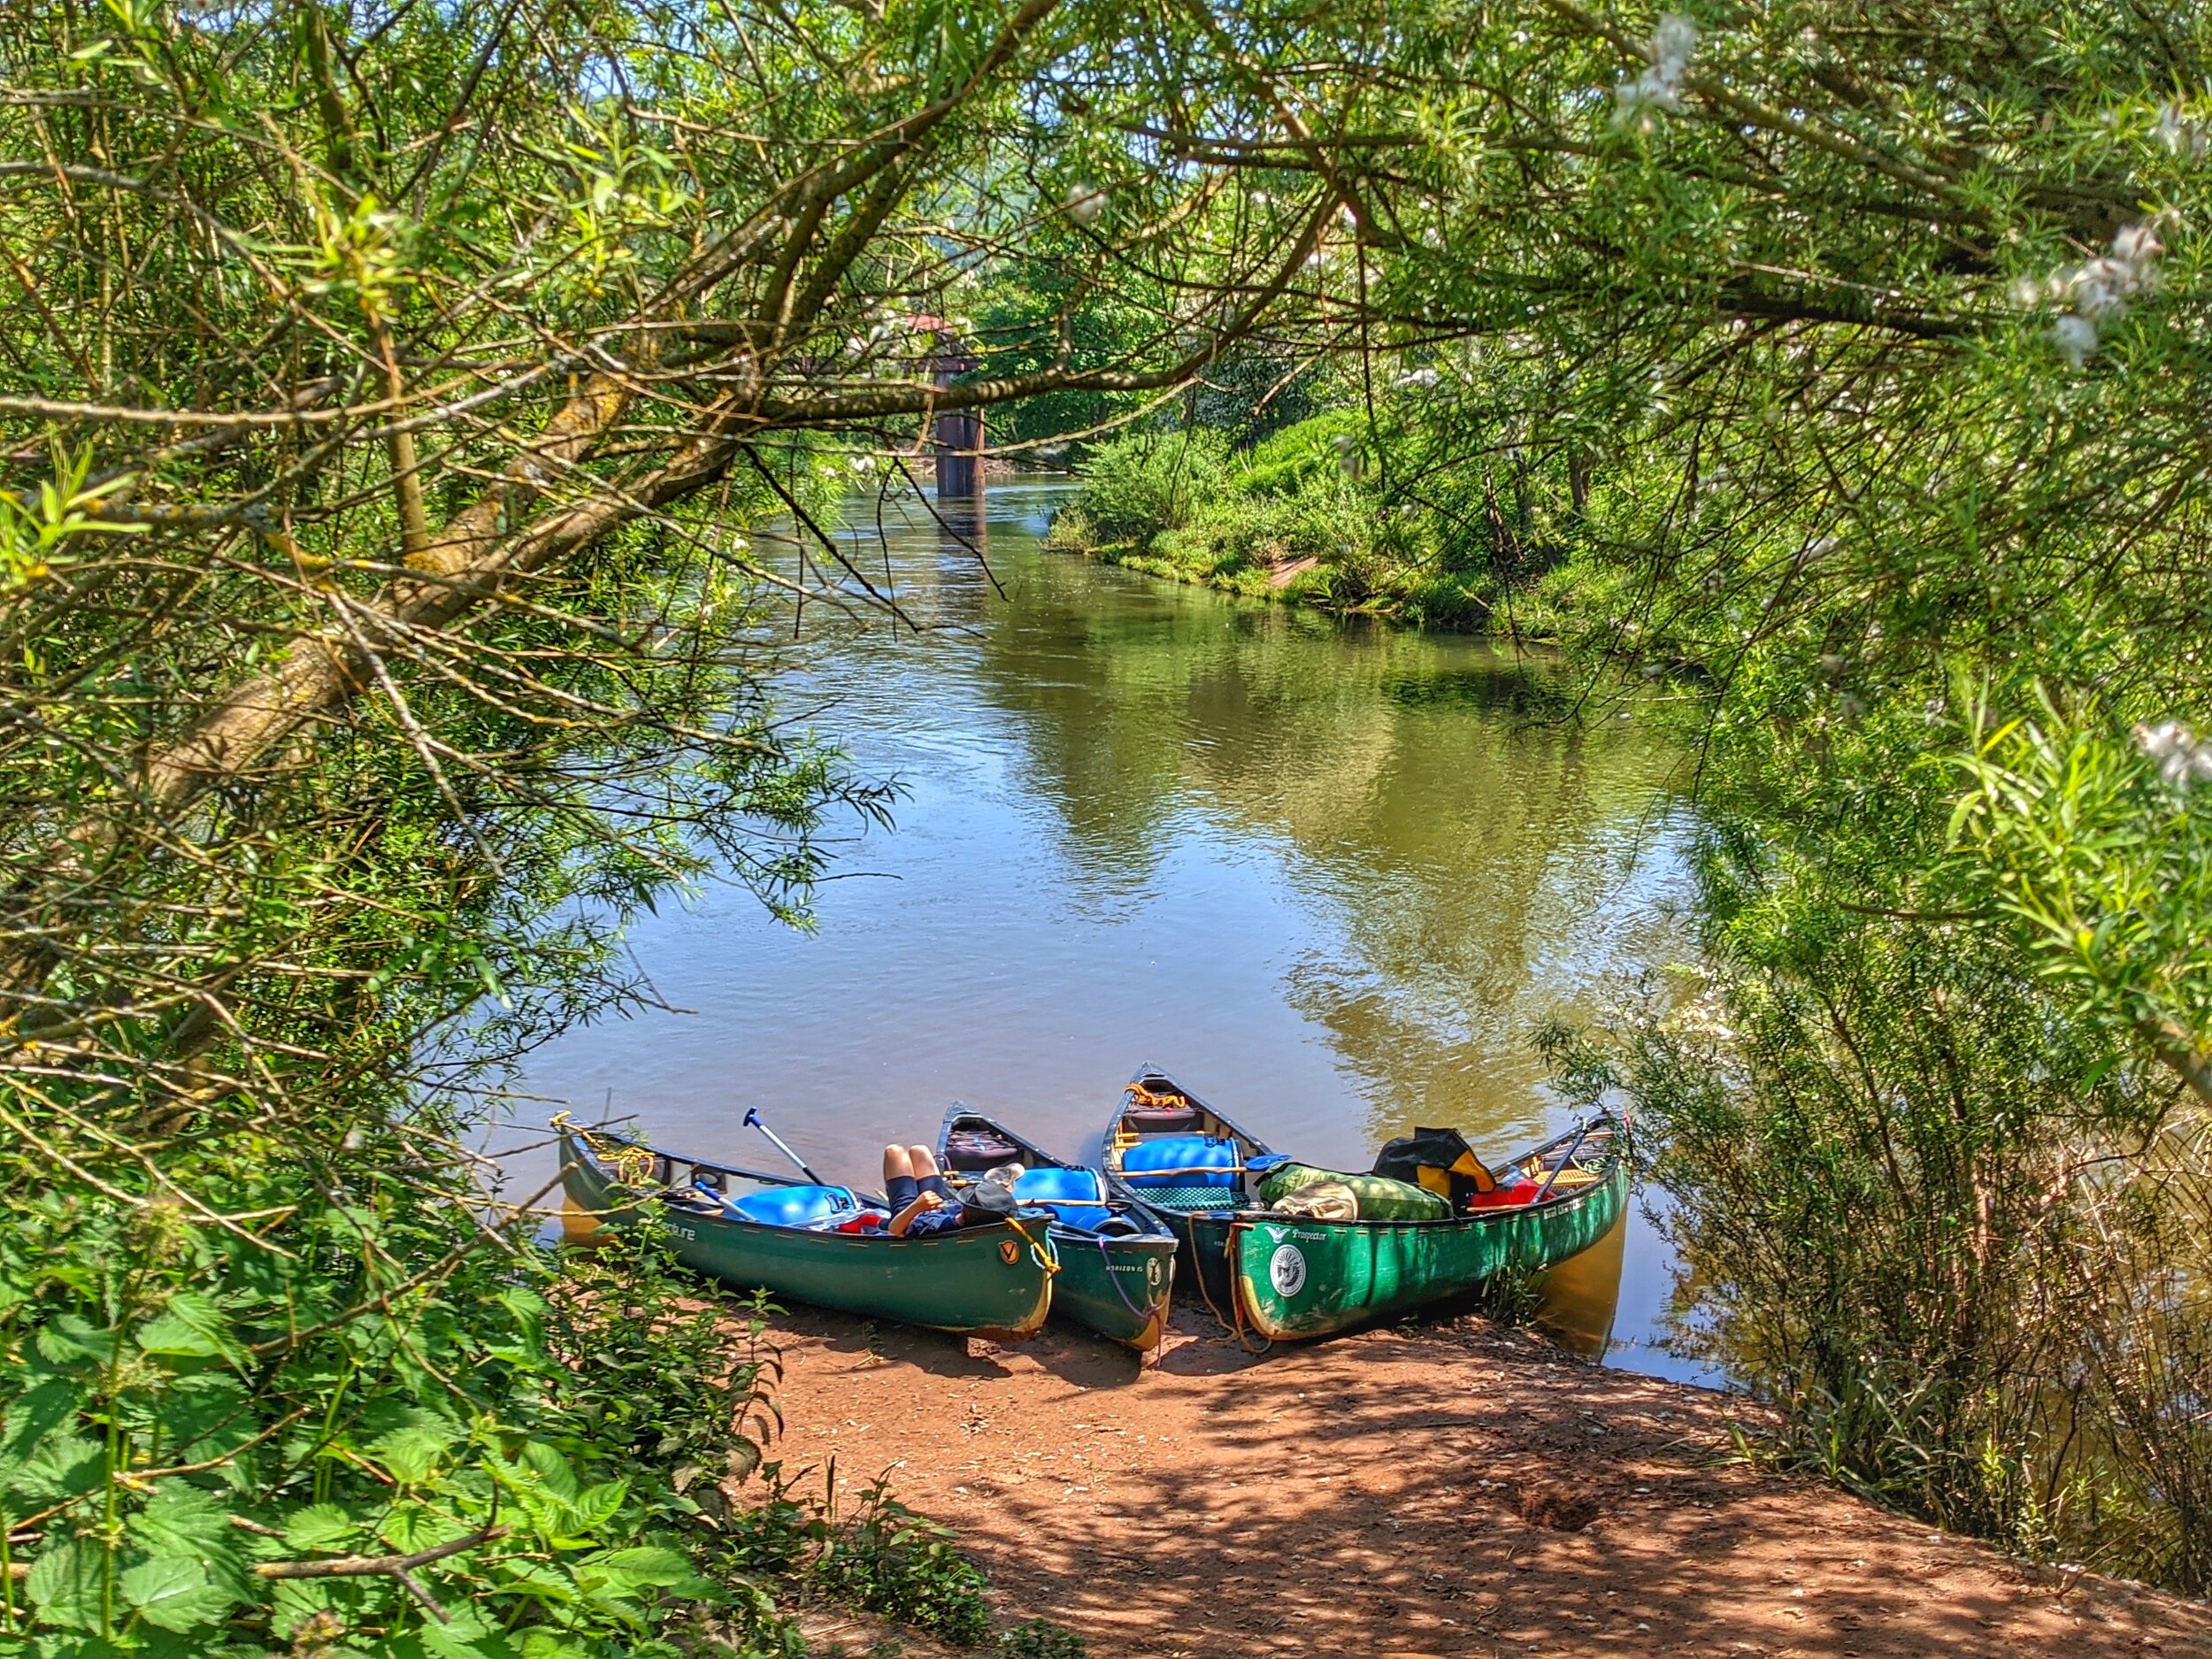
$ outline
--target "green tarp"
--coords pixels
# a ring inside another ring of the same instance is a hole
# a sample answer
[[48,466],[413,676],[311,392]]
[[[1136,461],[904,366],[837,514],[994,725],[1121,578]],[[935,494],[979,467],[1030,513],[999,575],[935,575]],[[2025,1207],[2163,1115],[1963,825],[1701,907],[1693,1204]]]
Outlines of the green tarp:
[[1333,1171],[1292,1161],[1270,1172],[1258,1186],[1261,1202],[1271,1208],[1286,1195],[1302,1187],[1324,1181],[1341,1183],[1356,1194],[1360,1220],[1420,1220],[1446,1218],[1453,1213],[1447,1199],[1407,1182],[1371,1174]]

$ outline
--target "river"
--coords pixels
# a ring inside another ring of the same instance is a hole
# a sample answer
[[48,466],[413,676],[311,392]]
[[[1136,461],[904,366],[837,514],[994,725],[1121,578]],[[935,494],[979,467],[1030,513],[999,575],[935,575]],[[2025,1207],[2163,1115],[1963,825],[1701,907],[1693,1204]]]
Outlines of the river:
[[[630,949],[669,1008],[579,1027],[535,1054],[523,1087],[587,1117],[628,1118],[664,1144],[742,1163],[775,1159],[739,1119],[754,1104],[826,1175],[874,1186],[885,1141],[927,1141],[954,1097],[1006,1118],[1049,1147],[1090,1155],[1122,1083],[1141,1063],[1156,1063],[1275,1144],[1315,1162],[1363,1169],[1382,1141],[1419,1124],[1457,1125],[1480,1149],[1516,1151],[1571,1116],[1547,1090],[1531,1035],[1548,1017],[1587,1020],[1690,951],[1680,925],[1690,818],[1674,790],[1681,757],[1657,721],[1617,707],[1567,718],[1580,687],[1559,665],[1470,640],[1329,619],[1158,581],[1039,547],[1063,484],[995,485],[982,517],[946,528],[919,503],[850,513],[850,557],[919,629],[872,611],[808,606],[780,680],[783,703],[870,774],[902,783],[892,830],[847,826],[810,935],[775,924],[741,888],[716,887],[634,928]],[[1613,1363],[1689,1379],[1706,1373],[1660,1346],[1672,1263],[1640,1211],[1604,1244],[1552,1275],[1544,1318],[1568,1344]]]

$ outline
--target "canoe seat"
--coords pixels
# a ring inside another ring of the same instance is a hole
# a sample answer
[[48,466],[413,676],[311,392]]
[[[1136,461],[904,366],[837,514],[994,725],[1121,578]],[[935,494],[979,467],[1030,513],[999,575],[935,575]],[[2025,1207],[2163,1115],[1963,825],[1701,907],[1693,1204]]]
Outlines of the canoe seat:
[[994,1129],[976,1125],[964,1125],[947,1134],[943,1148],[947,1168],[956,1171],[983,1171],[1018,1159],[1023,1156],[1020,1147]]
[[762,1189],[726,1202],[724,1210],[733,1217],[768,1225],[800,1227],[858,1210],[857,1200],[850,1189],[841,1187],[796,1185]]
[[1194,1134],[1150,1137],[1126,1148],[1121,1154],[1121,1171],[1129,1183],[1151,1196],[1155,1187],[1235,1187],[1242,1170],[1237,1144],[1225,1138]]
[[1055,1223],[1083,1231],[1094,1231],[1112,1217],[1115,1213],[1104,1203],[1080,1203],[1047,1201],[1044,1206],[1049,1212]]
[[1102,1177],[1096,1170],[1047,1166],[1026,1170],[1017,1180],[1014,1190],[1018,1199],[1027,1203],[1100,1203],[1107,1197]]
[[1145,1202],[1160,1209],[1183,1213],[1194,1213],[1233,1210],[1240,1207],[1240,1195],[1233,1190],[1217,1186],[1147,1186],[1141,1188]]

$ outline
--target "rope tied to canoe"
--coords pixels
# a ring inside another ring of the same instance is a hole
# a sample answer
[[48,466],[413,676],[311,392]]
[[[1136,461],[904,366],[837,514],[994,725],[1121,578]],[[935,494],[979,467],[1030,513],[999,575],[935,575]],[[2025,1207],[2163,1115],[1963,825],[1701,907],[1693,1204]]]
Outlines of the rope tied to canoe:
[[1272,1346],[1272,1340],[1262,1335],[1256,1348],[1247,1338],[1244,1317],[1244,1298],[1241,1293],[1242,1277],[1239,1270],[1237,1241],[1240,1232],[1249,1232],[1250,1223],[1233,1220],[1225,1240],[1225,1255],[1229,1276],[1229,1294],[1234,1322],[1234,1333],[1240,1348],[1253,1356],[1264,1355]]
[[1127,1086],[1125,1094],[1128,1104],[1140,1107],[1172,1108],[1187,1108],[1192,1104],[1187,1097],[1179,1092],[1155,1092],[1140,1082],[1133,1082]]
[[596,1157],[612,1168],[618,1180],[625,1186],[641,1188],[650,1185],[657,1159],[651,1148],[616,1139],[576,1123],[566,1110],[557,1112],[549,1121],[554,1131],[573,1136]]
[[1048,1279],[1059,1273],[1062,1270],[1055,1254],[1044,1246],[1024,1226],[1018,1217],[1009,1214],[1004,1218],[1016,1233],[1021,1236],[1027,1244],[1033,1260],[1043,1269]]

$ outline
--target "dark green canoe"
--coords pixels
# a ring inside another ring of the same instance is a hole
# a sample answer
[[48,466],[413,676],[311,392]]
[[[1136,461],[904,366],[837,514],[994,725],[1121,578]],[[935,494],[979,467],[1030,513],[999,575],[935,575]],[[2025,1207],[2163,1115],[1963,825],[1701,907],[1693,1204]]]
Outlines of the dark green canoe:
[[1053,1285],[1052,1310],[1140,1352],[1157,1347],[1164,1333],[1171,1295],[1177,1240],[1148,1221],[1133,1219],[1133,1205],[1109,1199],[1099,1171],[1061,1160],[984,1114],[956,1102],[941,1125],[936,1151],[940,1165],[954,1179],[1015,1160],[1025,1166],[1015,1194],[1024,1203],[1050,1212],[1049,1234],[1060,1269]]
[[1047,1317],[1051,1297],[1051,1243],[1042,1225],[999,1223],[915,1238],[824,1231],[804,1225],[884,1206],[881,1199],[846,1188],[810,1184],[654,1148],[632,1138],[557,1123],[565,1188],[572,1210],[588,1218],[616,1219],[642,1201],[663,1205],[678,1257],[687,1266],[735,1286],[764,1289],[783,1299],[960,1333],[1018,1340],[1035,1334]]
[[1461,1294],[1508,1269],[1540,1270],[1591,1247],[1617,1221],[1625,1205],[1629,1175],[1625,1125],[1605,1113],[1510,1162],[1540,1191],[1537,1201],[1432,1220],[1328,1221],[1277,1214],[1256,1207],[1245,1176],[1250,1165],[1271,1158],[1271,1149],[1154,1067],[1134,1077],[1108,1128],[1103,1161],[1110,1191],[1142,1207],[1178,1236],[1200,1292],[1225,1323],[1273,1339],[1315,1337],[1355,1326]]

